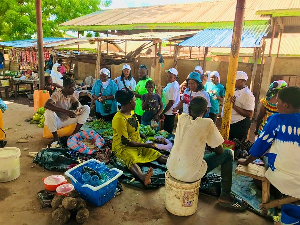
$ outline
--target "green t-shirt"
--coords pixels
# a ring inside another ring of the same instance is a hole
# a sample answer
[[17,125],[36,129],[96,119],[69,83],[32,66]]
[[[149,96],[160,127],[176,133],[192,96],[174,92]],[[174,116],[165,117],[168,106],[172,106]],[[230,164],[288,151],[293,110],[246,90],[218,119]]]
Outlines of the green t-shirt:
[[[136,93],[140,95],[143,95],[149,92],[147,90],[145,87],[145,86],[147,82],[148,81],[153,79],[150,78],[148,78],[144,80],[140,80],[137,84],[135,90]],[[142,109],[142,100],[140,98],[136,98],[136,105],[135,110],[134,110],[137,115],[142,116],[144,112]]]

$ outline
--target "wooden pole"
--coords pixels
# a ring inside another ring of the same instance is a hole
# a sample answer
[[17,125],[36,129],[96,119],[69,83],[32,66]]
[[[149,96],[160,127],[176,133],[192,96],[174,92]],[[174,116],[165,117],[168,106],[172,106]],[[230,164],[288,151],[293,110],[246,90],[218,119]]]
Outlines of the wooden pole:
[[43,38],[42,19],[41,0],[35,0],[36,16],[37,34],[37,38],[38,56],[38,65],[39,83],[39,89],[42,90],[44,89],[45,82],[44,75],[44,61],[43,42]]
[[[78,30],[77,33],[78,38],[80,38],[80,35]],[[78,53],[80,50],[80,45],[78,43]]]
[[174,47],[174,66],[173,67],[177,69],[177,65],[179,52],[179,47],[180,46],[176,45]]
[[255,99],[258,100],[259,100],[259,98],[261,87],[262,80],[264,68],[264,63],[265,51],[266,43],[264,38],[263,40],[263,44],[261,48],[262,48],[261,51],[262,52],[261,59],[261,67],[259,76],[258,87],[258,92],[256,97],[255,95]]
[[276,21],[273,17],[272,19],[273,23],[272,34],[272,36],[270,44],[269,55],[270,58],[271,56],[272,50],[274,38],[276,29]]
[[255,79],[257,71],[258,59],[260,58],[261,54],[261,48],[254,48],[254,63],[252,73],[250,87],[251,92],[253,92],[254,84]]
[[205,47],[204,52],[203,66],[203,70],[205,73],[206,69],[206,59],[208,52],[208,47]]
[[[161,63],[157,62],[158,64],[158,71],[156,83],[157,87],[157,92],[160,96],[162,93],[161,78],[162,67]],[[161,54],[162,47],[162,43],[160,42],[159,41],[158,53]]]
[[282,37],[283,29],[280,29],[280,35],[279,33],[280,36],[279,41],[277,55],[277,59],[279,55],[280,48]]
[[192,56],[192,47],[189,47],[189,57],[191,60]]
[[96,66],[95,75],[95,79],[99,79],[100,77],[101,60],[101,51],[102,41],[100,41],[98,42],[97,51],[98,49],[97,54]]
[[236,10],[233,31],[231,49],[229,65],[227,77],[226,91],[225,96],[225,101],[222,122],[221,133],[225,141],[229,139],[230,122],[231,122],[232,107],[231,98],[234,95],[236,79],[236,74],[238,66],[238,62],[240,45],[244,18],[245,4],[245,0],[237,0]]
[[127,54],[127,41],[125,41],[125,57]]
[[[108,49],[108,44],[109,44],[107,40],[107,56],[109,52]],[[107,38],[108,36],[108,30],[107,32]]]

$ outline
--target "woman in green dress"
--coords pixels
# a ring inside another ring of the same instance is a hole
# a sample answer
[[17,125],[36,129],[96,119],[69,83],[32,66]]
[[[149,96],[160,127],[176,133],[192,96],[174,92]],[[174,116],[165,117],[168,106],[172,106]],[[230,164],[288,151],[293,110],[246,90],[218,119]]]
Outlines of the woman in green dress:
[[146,185],[151,184],[151,177],[153,174],[153,169],[150,167],[147,173],[144,174],[138,164],[141,163],[147,163],[156,160],[161,163],[166,165],[167,157],[163,155],[159,152],[155,150],[156,146],[152,143],[143,143],[140,136],[139,129],[139,123],[137,118],[133,111],[136,105],[135,100],[134,93],[130,91],[125,91],[121,90],[116,92],[115,97],[117,101],[121,104],[121,110],[117,112],[113,119],[112,123],[113,133],[113,139],[112,150],[115,154],[117,158],[124,162],[134,176],[135,176],[139,179]]

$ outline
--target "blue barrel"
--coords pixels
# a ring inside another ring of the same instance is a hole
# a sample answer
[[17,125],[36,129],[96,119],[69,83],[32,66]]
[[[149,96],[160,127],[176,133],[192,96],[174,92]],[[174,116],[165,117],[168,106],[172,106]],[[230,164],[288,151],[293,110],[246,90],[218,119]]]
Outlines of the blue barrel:
[[281,223],[283,224],[290,225],[295,224],[300,225],[300,206],[295,205],[291,204],[286,204],[281,207]]

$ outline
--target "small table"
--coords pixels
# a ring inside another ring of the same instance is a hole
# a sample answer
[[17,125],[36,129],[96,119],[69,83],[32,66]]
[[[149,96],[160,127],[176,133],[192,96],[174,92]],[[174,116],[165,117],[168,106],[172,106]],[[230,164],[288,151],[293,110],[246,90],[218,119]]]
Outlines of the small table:
[[12,80],[15,82],[13,83],[15,87],[15,97],[17,97],[19,93],[19,86],[23,84],[29,84],[31,87],[31,94],[33,94],[34,90],[33,85],[37,85],[35,84],[39,81],[33,80],[14,80],[16,79]]

